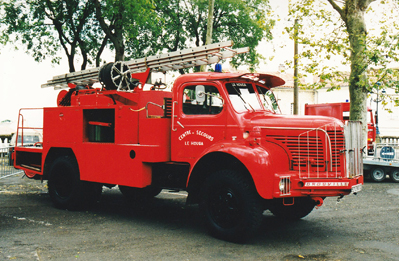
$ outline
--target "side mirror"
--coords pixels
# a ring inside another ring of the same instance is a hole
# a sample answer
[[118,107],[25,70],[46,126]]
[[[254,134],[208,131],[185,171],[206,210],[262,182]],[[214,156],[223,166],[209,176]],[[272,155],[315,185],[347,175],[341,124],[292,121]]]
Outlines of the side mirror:
[[196,96],[196,98],[197,104],[201,104],[205,102],[205,95],[206,97],[205,90],[205,86],[201,85],[197,85],[195,90]]

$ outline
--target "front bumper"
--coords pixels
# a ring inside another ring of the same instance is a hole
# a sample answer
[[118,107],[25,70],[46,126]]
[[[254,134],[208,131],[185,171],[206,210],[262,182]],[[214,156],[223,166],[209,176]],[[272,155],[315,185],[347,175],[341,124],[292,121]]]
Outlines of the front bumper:
[[363,176],[361,175],[351,178],[340,178],[306,179],[300,178],[296,175],[276,175],[274,180],[273,191],[273,198],[296,197],[301,197],[305,196],[316,197],[323,197],[344,196],[353,193],[357,193],[362,190],[363,180]]

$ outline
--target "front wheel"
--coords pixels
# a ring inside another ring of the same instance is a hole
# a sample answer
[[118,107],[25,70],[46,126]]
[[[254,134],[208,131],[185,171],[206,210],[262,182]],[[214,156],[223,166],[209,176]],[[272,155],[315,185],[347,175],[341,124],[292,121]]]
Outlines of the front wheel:
[[377,167],[375,168],[373,168],[371,172],[371,179],[375,182],[381,182],[385,179],[386,175],[386,174],[383,168]]
[[297,220],[306,216],[314,209],[316,203],[312,199],[306,197],[296,198],[292,199],[293,201],[288,204],[284,204],[284,199],[274,199],[270,205],[269,209],[275,216],[283,219],[292,220]]
[[263,208],[256,190],[253,185],[238,172],[231,170],[223,170],[215,173],[207,179],[201,193],[200,208],[205,217],[205,222],[208,229],[211,234],[216,237],[222,239],[235,242],[241,242],[256,232],[260,226],[262,219]]

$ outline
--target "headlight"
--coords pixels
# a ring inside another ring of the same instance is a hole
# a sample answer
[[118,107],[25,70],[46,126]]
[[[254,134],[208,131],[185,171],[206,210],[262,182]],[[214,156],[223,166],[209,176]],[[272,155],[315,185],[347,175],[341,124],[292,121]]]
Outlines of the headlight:
[[290,195],[291,186],[290,177],[288,176],[284,176],[286,177],[280,177],[279,185],[280,195]]

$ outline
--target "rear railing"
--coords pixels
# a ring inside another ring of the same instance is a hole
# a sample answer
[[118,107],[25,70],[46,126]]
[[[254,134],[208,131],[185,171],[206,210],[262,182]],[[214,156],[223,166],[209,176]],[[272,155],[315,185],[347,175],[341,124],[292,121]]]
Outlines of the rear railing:
[[34,146],[39,146],[43,143],[41,141],[37,142],[24,141],[24,133],[29,132],[39,133],[42,137],[43,129],[43,108],[26,108],[24,109],[20,109],[18,117],[17,133],[16,134],[15,144],[11,144],[11,146],[19,147]]

